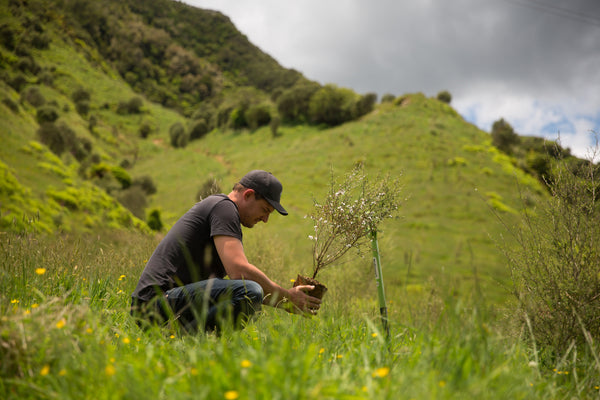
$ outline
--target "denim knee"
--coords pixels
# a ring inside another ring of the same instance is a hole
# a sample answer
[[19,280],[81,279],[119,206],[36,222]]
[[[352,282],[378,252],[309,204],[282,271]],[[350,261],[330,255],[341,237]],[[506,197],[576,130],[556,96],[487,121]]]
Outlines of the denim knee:
[[261,305],[264,297],[264,293],[262,287],[257,283],[253,281],[244,281],[244,286],[246,290],[246,296],[251,300],[253,304],[257,304]]

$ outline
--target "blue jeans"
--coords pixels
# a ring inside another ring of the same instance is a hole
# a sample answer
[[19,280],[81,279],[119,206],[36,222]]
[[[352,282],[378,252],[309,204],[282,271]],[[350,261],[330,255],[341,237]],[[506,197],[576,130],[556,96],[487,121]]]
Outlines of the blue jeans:
[[183,328],[190,332],[196,332],[199,327],[203,327],[207,331],[219,331],[226,325],[231,325],[237,329],[241,329],[254,313],[260,310],[263,299],[263,289],[257,282],[246,280],[230,280],[214,278],[189,284],[184,286],[174,288],[166,292],[165,298],[169,306],[166,312],[171,314],[166,317],[173,317],[180,322]]

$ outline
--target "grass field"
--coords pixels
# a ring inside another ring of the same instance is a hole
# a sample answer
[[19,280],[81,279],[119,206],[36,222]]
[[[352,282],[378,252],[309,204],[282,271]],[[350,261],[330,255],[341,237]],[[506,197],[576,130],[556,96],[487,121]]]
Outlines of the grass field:
[[[599,381],[593,362],[583,363],[585,351],[567,355],[556,365],[542,365],[533,349],[527,347],[527,331],[504,320],[502,309],[493,307],[475,292],[470,300],[452,295],[451,288],[441,284],[428,294],[417,288],[407,288],[401,301],[389,303],[391,330],[389,341],[381,330],[374,292],[359,292],[348,286],[351,301],[328,293],[321,313],[317,317],[305,318],[266,307],[243,331],[227,332],[220,336],[212,334],[184,335],[175,326],[140,330],[128,314],[130,294],[157,239],[130,233],[106,233],[74,238],[46,239],[8,234],[1,235],[3,292],[0,296],[0,349],[2,361],[0,369],[0,397],[7,399],[128,399],[155,398],[184,399],[451,399],[597,398]],[[277,265],[267,265],[266,269],[278,275]]]

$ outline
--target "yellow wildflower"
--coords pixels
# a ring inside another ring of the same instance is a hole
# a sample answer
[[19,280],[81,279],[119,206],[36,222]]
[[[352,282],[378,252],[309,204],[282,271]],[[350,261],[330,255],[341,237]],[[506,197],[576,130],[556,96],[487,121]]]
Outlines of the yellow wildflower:
[[248,360],[245,360],[241,361],[241,367],[244,368],[248,368],[252,366],[252,363]]
[[234,400],[238,398],[239,397],[239,393],[237,391],[233,390],[228,390],[230,391],[225,392],[224,397],[228,400]]
[[59,376],[65,376],[67,375],[67,371],[65,369],[61,369],[59,372]]
[[19,300],[17,299],[12,299],[11,302],[11,304],[18,304],[19,302]]
[[378,336],[378,334],[374,332],[374,334],[373,332],[371,336],[374,338]]
[[50,366],[47,364],[43,366],[40,372],[41,377],[42,376],[45,376],[49,374],[50,370]]
[[45,268],[36,268],[35,272],[37,275],[41,275],[45,274],[46,270]]
[[108,365],[105,367],[105,371],[106,375],[111,376],[115,375],[116,371],[115,367],[112,365]]
[[56,326],[57,329],[61,329],[65,327],[66,323],[66,320],[63,318],[57,322],[55,326]]
[[39,307],[39,304],[35,303],[31,305],[31,308],[35,308]]
[[123,275],[119,275],[121,276],[117,279],[120,281],[121,281],[127,276]]
[[390,372],[390,368],[386,367],[382,367],[377,369],[372,373],[372,375],[374,378],[382,378],[386,377],[389,373]]
[[122,339],[122,341],[124,344],[128,344],[130,343],[130,339],[126,337]]

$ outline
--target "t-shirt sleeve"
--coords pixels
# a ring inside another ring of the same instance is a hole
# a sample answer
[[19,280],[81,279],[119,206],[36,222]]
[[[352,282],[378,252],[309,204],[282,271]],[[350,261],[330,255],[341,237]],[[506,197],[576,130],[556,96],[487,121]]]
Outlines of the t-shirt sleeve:
[[218,236],[221,235],[234,237],[242,241],[242,233],[239,215],[237,208],[234,203],[227,201],[222,201],[216,204],[209,216],[210,224],[210,237]]

